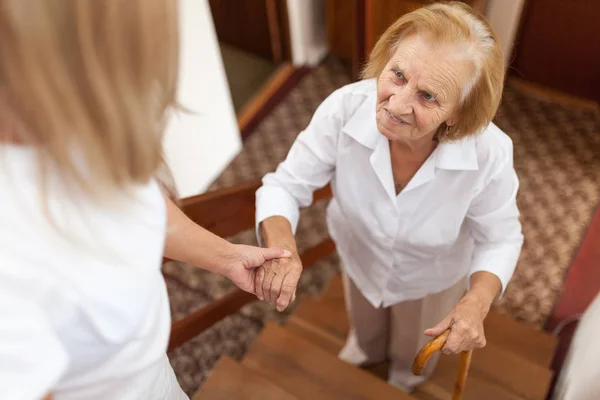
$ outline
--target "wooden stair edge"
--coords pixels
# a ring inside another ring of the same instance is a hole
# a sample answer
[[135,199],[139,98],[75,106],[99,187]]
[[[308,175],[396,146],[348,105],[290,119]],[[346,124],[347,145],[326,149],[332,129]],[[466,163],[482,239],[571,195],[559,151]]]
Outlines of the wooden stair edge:
[[350,325],[344,304],[340,304],[339,300],[331,301],[323,301],[313,297],[305,297],[296,307],[293,314],[295,318],[303,320],[330,333],[332,335],[337,337],[341,340],[345,340],[350,329]]
[[258,398],[262,400],[301,400],[289,393],[274,383],[255,373],[255,372],[225,355],[220,358],[205,382],[193,396],[191,400],[252,400]]
[[413,394],[413,396],[423,400],[432,400],[445,399],[450,398],[452,393],[446,388],[440,385],[433,381],[429,380],[418,386]]
[[[290,392],[298,393],[299,398],[343,398],[364,399],[377,398],[383,400],[409,400],[414,398],[396,388],[380,380],[366,371],[347,363],[291,330],[272,322],[268,322],[262,332],[250,347],[241,363],[268,379],[276,379],[279,385]],[[298,380],[298,376],[304,376],[303,381]],[[315,397],[317,393],[320,397]]]
[[287,320],[286,327],[305,339],[306,340],[322,348],[331,354],[338,354],[345,344],[345,341],[325,330],[304,320],[291,315]]

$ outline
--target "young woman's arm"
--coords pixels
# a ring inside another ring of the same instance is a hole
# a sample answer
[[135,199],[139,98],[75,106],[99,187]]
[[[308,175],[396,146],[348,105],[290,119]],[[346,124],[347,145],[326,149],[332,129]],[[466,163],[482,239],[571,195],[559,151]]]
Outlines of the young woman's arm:
[[226,276],[243,290],[255,294],[254,281],[257,267],[262,266],[267,260],[282,258],[288,258],[292,254],[287,250],[276,248],[262,248],[251,246],[233,244],[213,234],[192,221],[169,199],[165,197],[167,208],[167,232],[164,256],[171,259],[188,263],[213,272]]

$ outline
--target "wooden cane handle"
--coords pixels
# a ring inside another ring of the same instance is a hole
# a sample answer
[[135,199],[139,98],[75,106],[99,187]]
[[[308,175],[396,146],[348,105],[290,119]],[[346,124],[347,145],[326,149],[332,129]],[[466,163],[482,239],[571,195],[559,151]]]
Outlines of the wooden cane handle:
[[415,358],[412,366],[412,370],[413,374],[418,376],[422,375],[427,363],[434,353],[441,350],[444,346],[449,335],[452,330],[448,329],[441,334],[437,336],[425,345],[419,352]]
[[[412,370],[413,374],[418,376],[422,375],[427,363],[434,353],[441,350],[444,346],[450,333],[450,329],[448,329],[425,345],[416,356],[412,366]],[[472,350],[461,352],[458,373],[453,393],[452,400],[461,400],[464,392],[467,377],[472,355]]]

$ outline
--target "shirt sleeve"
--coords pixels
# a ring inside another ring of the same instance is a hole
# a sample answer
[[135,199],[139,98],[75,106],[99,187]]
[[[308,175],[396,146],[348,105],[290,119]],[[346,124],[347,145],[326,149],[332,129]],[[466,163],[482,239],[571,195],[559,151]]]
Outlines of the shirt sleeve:
[[287,218],[292,227],[292,233],[296,232],[299,216],[299,208],[308,206],[312,203],[314,191],[325,186],[331,179],[334,174],[338,139],[342,126],[343,111],[342,107],[343,95],[339,89],[333,93],[319,106],[306,129],[299,134],[292,146],[286,158],[277,168],[275,172],[265,175],[262,180],[263,184],[256,193],[256,230],[258,241],[262,246],[262,239],[259,229],[260,223],[267,218],[274,216],[281,216]]
[[520,182],[513,167],[512,146],[510,152],[505,159],[497,163],[499,165],[487,183],[479,192],[474,199],[467,214],[467,220],[475,243],[475,247],[469,276],[479,271],[487,271],[497,276],[501,280],[503,294],[514,272],[521,250],[523,242],[522,228],[519,219],[520,214],[516,202],[516,196]]
[[42,312],[35,303],[22,294],[0,282],[0,399],[23,400],[41,399],[50,393],[67,367],[67,355],[55,333]]

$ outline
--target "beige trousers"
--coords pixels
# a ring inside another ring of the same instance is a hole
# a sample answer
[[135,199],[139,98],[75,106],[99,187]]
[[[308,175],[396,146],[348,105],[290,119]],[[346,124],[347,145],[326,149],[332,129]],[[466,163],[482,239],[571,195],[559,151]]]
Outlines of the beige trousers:
[[438,355],[431,358],[423,376],[414,376],[411,371],[412,362],[418,351],[433,338],[423,335],[425,329],[433,327],[447,315],[464,295],[466,290],[466,277],[450,288],[438,293],[429,295],[422,299],[405,301],[386,308],[374,308],[362,294],[353,282],[344,273],[344,287],[346,307],[349,313],[350,331],[345,345],[338,355],[341,359],[355,365],[366,365],[390,360],[389,383],[401,389],[409,392],[431,375],[435,367]]

